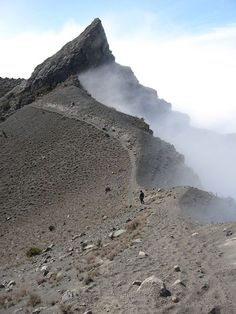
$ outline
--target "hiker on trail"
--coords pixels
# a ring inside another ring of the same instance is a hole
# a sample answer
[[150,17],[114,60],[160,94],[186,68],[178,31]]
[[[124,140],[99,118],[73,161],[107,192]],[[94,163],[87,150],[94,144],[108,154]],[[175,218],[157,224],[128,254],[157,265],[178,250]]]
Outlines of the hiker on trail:
[[144,193],[141,189],[140,194],[140,196],[139,196],[141,204],[144,204]]

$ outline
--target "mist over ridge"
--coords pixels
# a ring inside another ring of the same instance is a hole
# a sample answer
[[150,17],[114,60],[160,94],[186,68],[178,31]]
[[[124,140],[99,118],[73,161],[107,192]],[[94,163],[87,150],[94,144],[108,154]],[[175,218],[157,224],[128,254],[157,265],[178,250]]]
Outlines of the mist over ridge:
[[224,135],[210,130],[193,127],[190,124],[190,116],[181,112],[171,110],[171,104],[160,98],[155,90],[141,85],[130,68],[122,66],[116,63],[110,63],[88,71],[79,75],[79,79],[84,88],[96,99],[108,106],[116,108],[118,110],[135,116],[142,117],[148,122],[155,135],[174,145],[178,151],[185,155],[186,164],[192,168],[199,176],[204,189],[225,197],[232,197],[236,200],[236,169],[235,165],[236,155],[236,136],[232,135]]

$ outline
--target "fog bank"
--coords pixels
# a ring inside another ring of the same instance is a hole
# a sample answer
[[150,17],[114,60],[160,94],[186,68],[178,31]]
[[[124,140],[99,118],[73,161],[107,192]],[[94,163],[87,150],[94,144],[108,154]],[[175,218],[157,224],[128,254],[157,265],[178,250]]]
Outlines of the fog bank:
[[236,155],[236,135],[224,135],[208,130],[191,127],[190,122],[190,118],[185,114],[171,110],[171,105],[165,101],[159,98],[155,90],[140,85],[130,68],[121,66],[117,64],[110,64],[84,73],[79,76],[80,81],[84,88],[96,99],[106,105],[114,108],[125,113],[144,118],[150,125],[155,135],[174,145],[179,152],[184,154],[187,165],[191,167],[199,176],[204,189],[226,197],[230,196],[236,199],[236,169],[235,165]]

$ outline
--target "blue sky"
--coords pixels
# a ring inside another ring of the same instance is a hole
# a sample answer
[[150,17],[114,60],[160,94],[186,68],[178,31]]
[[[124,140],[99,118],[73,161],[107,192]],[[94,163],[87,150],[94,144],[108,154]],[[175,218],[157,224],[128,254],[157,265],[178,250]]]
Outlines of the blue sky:
[[[0,0],[0,24],[4,32],[11,34],[28,30],[29,28],[41,31],[51,28],[58,29],[66,20],[73,19],[82,24],[88,24],[94,17],[101,17],[112,14],[121,15],[123,18],[122,23],[131,30],[142,23],[141,17],[143,12],[150,12],[157,15],[156,25],[161,25],[165,28],[175,24],[186,29],[186,30],[196,32],[211,27],[222,26],[226,24],[235,23],[236,5],[236,0],[145,0],[113,0],[88,0],[84,1],[42,0]],[[126,19],[124,17],[126,12]]]
[[165,99],[173,104],[173,108],[190,114],[194,125],[211,128],[223,132],[229,132],[236,131],[236,96],[234,83],[236,78],[236,0],[135,0],[89,0],[85,1],[39,0],[0,0],[0,77],[29,77],[35,67],[45,59],[57,51],[67,42],[75,37],[96,17],[101,18],[112,50],[118,63],[131,66],[141,83],[156,89],[160,97]]

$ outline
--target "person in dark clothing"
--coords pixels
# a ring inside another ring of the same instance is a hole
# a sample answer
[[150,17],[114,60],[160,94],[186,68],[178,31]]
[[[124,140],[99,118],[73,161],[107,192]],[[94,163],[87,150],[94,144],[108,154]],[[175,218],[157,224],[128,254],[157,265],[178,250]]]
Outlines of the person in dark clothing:
[[144,193],[141,189],[140,193],[140,197],[139,195],[140,199],[141,204],[144,204]]

